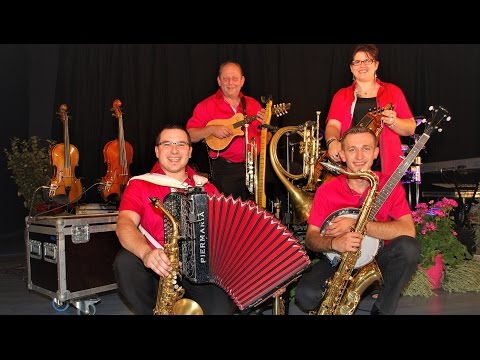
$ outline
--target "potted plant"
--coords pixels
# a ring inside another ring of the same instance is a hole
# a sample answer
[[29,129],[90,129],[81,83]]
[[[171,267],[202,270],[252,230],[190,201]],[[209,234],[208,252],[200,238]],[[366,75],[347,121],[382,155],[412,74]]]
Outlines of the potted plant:
[[45,144],[38,136],[32,136],[27,139],[12,138],[10,149],[3,148],[7,161],[7,167],[11,172],[11,176],[18,188],[18,196],[24,199],[23,205],[32,212],[32,208],[36,212],[40,212],[48,207],[47,203],[44,199],[40,190],[42,186],[48,185],[53,172],[53,167],[50,160],[49,150],[56,142],[47,139]]
[[444,198],[436,202],[430,201],[427,203],[419,203],[416,208],[412,213],[413,218],[416,228],[417,235],[416,236],[420,244],[420,264],[424,269],[428,269],[437,262],[435,260],[440,254],[444,264],[452,266],[458,265],[466,259],[472,258],[466,247],[457,238],[457,234],[454,228],[455,223],[453,219],[452,210],[458,206],[457,202],[452,199]]
[[[444,198],[436,202],[432,201],[418,204],[412,214],[416,229],[416,237],[420,244],[420,255],[419,268],[402,292],[403,295],[429,297],[436,294],[432,290],[440,287],[444,290],[452,292],[480,291],[480,261],[468,261],[473,258],[465,246],[457,238],[457,234],[454,229],[454,221],[452,212],[458,205],[456,200]],[[438,268],[437,279],[434,274]]]

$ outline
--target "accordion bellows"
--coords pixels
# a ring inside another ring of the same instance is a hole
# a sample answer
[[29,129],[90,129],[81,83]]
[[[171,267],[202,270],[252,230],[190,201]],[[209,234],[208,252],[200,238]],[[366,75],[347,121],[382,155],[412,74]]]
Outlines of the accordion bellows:
[[[302,246],[290,231],[273,215],[250,201],[243,202],[230,196],[209,196],[196,188],[187,194],[171,193],[164,200],[164,205],[179,222],[181,236],[180,245],[183,276],[196,283],[214,283],[226,291],[241,311],[258,305],[272,296],[274,292],[295,280],[310,263],[308,256]],[[165,225],[166,237],[169,227],[169,221],[165,216]]]

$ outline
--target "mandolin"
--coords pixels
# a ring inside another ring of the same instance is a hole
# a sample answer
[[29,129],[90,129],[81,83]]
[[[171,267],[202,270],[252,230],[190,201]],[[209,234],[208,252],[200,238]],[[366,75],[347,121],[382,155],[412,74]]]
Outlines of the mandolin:
[[[220,139],[212,135],[205,138],[205,141],[209,147],[213,150],[219,151],[225,149],[231,142],[236,136],[243,136],[244,132],[242,129],[243,126],[253,121],[257,118],[256,114],[248,117],[244,117],[243,113],[238,113],[229,119],[218,119],[212,120],[207,123],[207,126],[214,125],[220,125],[228,127],[232,131],[232,135],[228,137]],[[278,117],[286,114],[290,108],[291,104],[289,103],[283,103],[272,106],[271,113]]]
[[78,165],[79,159],[79,151],[74,145],[70,144],[69,133],[69,116],[67,110],[67,105],[61,104],[57,113],[64,126],[64,142],[55,145],[50,152],[50,159],[54,169],[54,174],[51,180],[49,193],[49,197],[54,201],[61,204],[75,203],[80,199],[83,193],[83,189],[80,179],[75,177],[75,169]]
[[102,184],[99,189],[101,193],[102,198],[106,201],[115,203],[119,203],[125,188],[128,182],[131,177],[129,167],[132,162],[133,156],[133,146],[124,139],[123,116],[121,109],[121,101],[115,98],[112,109],[113,115],[118,121],[118,138],[107,143],[103,148],[104,161],[107,165],[107,173],[102,179]]

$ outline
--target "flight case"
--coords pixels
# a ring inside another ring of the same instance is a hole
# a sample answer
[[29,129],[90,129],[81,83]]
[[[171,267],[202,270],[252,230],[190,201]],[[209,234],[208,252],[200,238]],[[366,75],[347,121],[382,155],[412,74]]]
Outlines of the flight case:
[[62,311],[70,304],[76,307],[79,314],[95,314],[95,303],[100,301],[97,294],[118,288],[114,277],[112,265],[117,252],[121,247],[115,232],[118,212],[106,214],[87,215],[45,216],[34,218],[26,218],[25,238],[28,274],[28,289],[41,293],[53,299],[53,305],[56,310]]

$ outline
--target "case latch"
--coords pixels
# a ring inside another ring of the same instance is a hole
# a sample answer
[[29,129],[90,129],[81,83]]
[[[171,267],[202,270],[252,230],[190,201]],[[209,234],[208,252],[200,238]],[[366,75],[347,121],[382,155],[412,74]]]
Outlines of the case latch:
[[29,242],[30,252],[30,256],[31,258],[42,259],[42,244],[41,242],[36,240],[30,239]]
[[89,241],[89,237],[90,233],[89,230],[89,226],[87,223],[86,225],[82,225],[72,226],[72,243],[77,244],[83,243],[87,243]]
[[44,258],[44,262],[45,261],[52,263],[57,263],[57,248],[56,244],[50,243],[43,243]]

